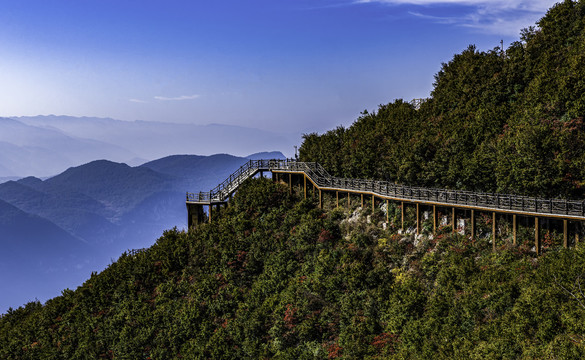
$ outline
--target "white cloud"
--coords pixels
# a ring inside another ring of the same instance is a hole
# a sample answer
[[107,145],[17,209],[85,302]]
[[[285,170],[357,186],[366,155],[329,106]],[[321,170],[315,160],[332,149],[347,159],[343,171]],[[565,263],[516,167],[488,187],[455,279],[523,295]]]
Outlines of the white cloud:
[[357,0],[356,3],[382,3],[400,5],[458,5],[484,7],[493,9],[506,10],[518,10],[527,11],[544,12],[559,1],[557,0]]
[[146,103],[146,101],[138,99],[129,99],[130,102],[139,103]]
[[182,95],[184,96],[173,97],[155,96],[154,99],[162,101],[174,101],[191,100],[196,99],[200,97],[200,95]]
[[[424,7],[421,11],[409,12],[412,15],[440,23],[451,24],[474,29],[487,33],[514,36],[518,36],[521,29],[535,24],[558,0],[357,0],[353,4],[366,4],[377,3],[391,5],[412,5]],[[461,13],[460,8],[456,15],[448,17],[438,17],[425,14],[431,6],[454,5],[470,8],[467,12]]]

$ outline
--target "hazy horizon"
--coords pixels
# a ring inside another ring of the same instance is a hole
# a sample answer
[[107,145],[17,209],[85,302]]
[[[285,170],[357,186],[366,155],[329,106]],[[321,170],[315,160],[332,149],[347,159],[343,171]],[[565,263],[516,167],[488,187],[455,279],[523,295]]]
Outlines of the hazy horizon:
[[243,157],[260,152],[279,151],[289,157],[294,156],[294,146],[300,145],[301,134],[291,134],[266,131],[243,126],[215,124],[205,125],[142,121],[127,122],[109,118],[49,116],[0,118],[0,178],[33,176],[38,177],[48,177],[59,173],[70,167],[102,159],[123,163],[133,166],[167,156],[183,154],[198,155],[228,154]]

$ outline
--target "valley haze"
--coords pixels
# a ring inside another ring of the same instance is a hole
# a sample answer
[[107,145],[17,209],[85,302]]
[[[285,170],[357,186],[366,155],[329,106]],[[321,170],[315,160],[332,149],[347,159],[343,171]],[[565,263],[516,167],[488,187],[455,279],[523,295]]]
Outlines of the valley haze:
[[77,287],[95,271],[101,271],[125,251],[149,247],[167,230],[175,227],[182,229],[187,227],[185,191],[209,191],[250,159],[267,158],[285,159],[281,152],[264,152],[242,157],[225,154],[203,155],[171,155],[136,166],[105,160],[96,160],[79,166],[71,167],[57,175],[43,180],[32,176],[0,183],[0,283],[3,289],[0,298],[0,314],[36,299],[43,301],[56,296],[64,289]]
[[148,161],[171,155],[187,153],[205,155],[227,153],[242,156],[268,150],[279,150],[289,157],[294,155],[294,146],[300,142],[300,134],[271,132],[247,127],[217,124],[201,125],[146,121],[124,121],[107,118],[61,116],[50,115],[43,116],[0,118],[0,178],[12,179],[27,176],[48,177],[59,173],[72,166],[77,166],[98,159],[106,159],[131,165],[139,165]]

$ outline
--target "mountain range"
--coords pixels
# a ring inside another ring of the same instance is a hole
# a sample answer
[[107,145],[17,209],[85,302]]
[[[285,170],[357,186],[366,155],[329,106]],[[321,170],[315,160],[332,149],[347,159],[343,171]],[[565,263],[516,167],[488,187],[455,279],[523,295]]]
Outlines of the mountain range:
[[[162,158],[133,167],[126,164],[105,160],[96,160],[80,166],[72,167],[57,175],[44,180],[32,176],[0,183],[0,244],[2,251],[0,258],[0,283],[3,289],[7,289],[0,298],[0,313],[10,306],[18,306],[37,297],[43,299],[58,295],[58,290],[77,286],[94,271],[101,270],[126,250],[150,246],[167,228],[186,228],[185,192],[190,191],[207,191],[215,186],[249,159],[264,158],[285,158],[280,152],[254,154],[247,157],[219,154],[209,156],[195,155],[174,155]],[[12,272],[20,275],[18,279],[11,277]]]
[[44,116],[0,118],[0,179],[29,176],[46,177],[61,173],[67,168],[99,159],[106,159],[135,166],[156,159],[174,154],[193,153],[208,155],[219,153],[227,153],[243,156],[269,148],[292,152],[293,146],[300,137],[296,134],[275,133],[252,128],[218,124],[200,125],[142,121],[124,121],[106,118],[60,116],[50,115]]

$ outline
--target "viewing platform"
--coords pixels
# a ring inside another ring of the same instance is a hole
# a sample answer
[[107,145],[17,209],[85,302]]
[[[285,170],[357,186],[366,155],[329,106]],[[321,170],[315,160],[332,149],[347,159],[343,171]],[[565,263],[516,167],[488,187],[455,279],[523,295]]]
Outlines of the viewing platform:
[[[291,191],[294,181],[303,188],[304,197],[307,197],[308,184],[315,195],[317,191],[321,208],[323,192],[336,192],[337,206],[339,206],[339,193],[347,193],[348,203],[350,194],[360,194],[364,207],[364,196],[371,197],[372,206],[375,206],[376,199],[388,201],[399,202],[402,208],[402,224],[404,224],[404,204],[416,205],[417,219],[416,231],[420,234],[420,207],[432,208],[433,214],[434,230],[437,225],[437,207],[452,209],[452,222],[454,226],[458,210],[470,211],[471,237],[475,237],[475,220],[476,212],[488,212],[492,214],[493,222],[493,242],[495,247],[495,234],[496,214],[511,214],[513,218],[514,244],[516,240],[516,217],[521,216],[534,218],[535,236],[535,245],[538,252],[540,244],[539,231],[539,218],[550,218],[563,220],[564,246],[568,245],[569,221],[579,225],[585,218],[585,200],[546,199],[514,195],[404,186],[385,181],[339,178],[331,176],[319,163],[288,160],[251,160],[243,165],[220,184],[209,192],[187,193],[186,203],[188,208],[190,227],[204,220],[203,206],[209,206],[209,216],[211,220],[211,207],[225,204],[243,182],[259,173],[271,172],[273,179],[279,179],[289,184]],[[575,243],[579,243],[579,232],[575,231]]]

